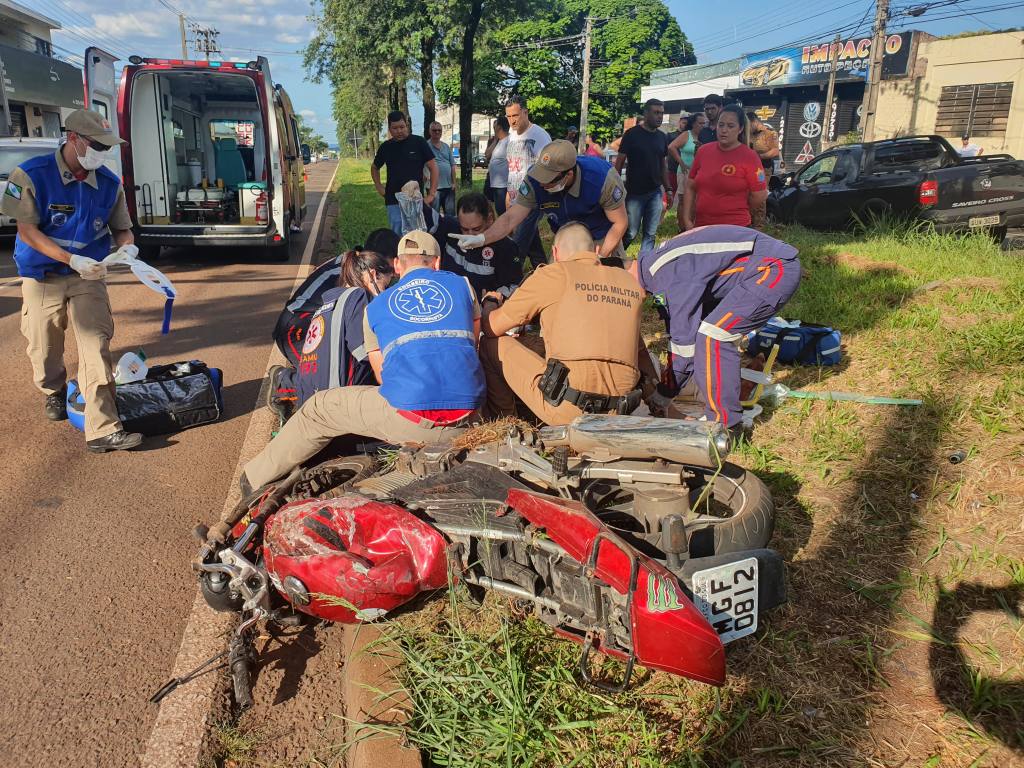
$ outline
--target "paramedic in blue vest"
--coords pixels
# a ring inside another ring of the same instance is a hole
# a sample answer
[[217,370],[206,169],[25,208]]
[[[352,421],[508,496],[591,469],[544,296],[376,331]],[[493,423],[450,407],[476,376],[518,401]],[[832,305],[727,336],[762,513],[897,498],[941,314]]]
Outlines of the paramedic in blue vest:
[[369,362],[381,386],[345,386],[318,392],[302,406],[261,453],[246,465],[240,484],[243,495],[281,477],[316,454],[334,438],[344,435],[361,435],[397,444],[410,443],[434,444],[455,437],[468,426],[485,400],[485,383],[477,352],[481,312],[474,290],[465,277],[439,270],[441,252],[432,234],[419,230],[402,235],[394,268],[399,280],[369,303],[364,314],[363,338]]
[[55,153],[28,159],[12,171],[3,197],[2,212],[18,222],[14,258],[22,281],[23,307],[21,329],[28,342],[27,352],[32,364],[35,384],[46,395],[44,414],[52,421],[66,420],[66,371],[64,361],[65,330],[70,320],[77,341],[79,356],[78,382],[85,399],[85,434],[88,451],[100,453],[135,448],[143,436],[123,430],[116,407],[110,348],[114,327],[105,281],[106,267],[102,262],[112,249],[120,248],[137,255],[121,180],[103,165],[115,146],[124,142],[114,134],[109,123],[97,112],[78,109],[66,118],[66,140]]
[[[742,409],[740,403],[740,358],[737,343],[747,333],[763,326],[784,307],[799,285],[801,266],[796,248],[753,229],[734,225],[710,225],[685,231],[653,250],[641,252],[636,268],[641,286],[653,296],[666,323],[670,339],[670,366],[665,369],[661,395],[674,395],[693,378],[705,405],[705,417],[738,433],[742,428]],[[668,405],[667,399],[657,405]]]
[[574,221],[585,225],[598,245],[598,255],[606,265],[623,266],[624,253],[622,241],[628,226],[624,187],[618,173],[604,159],[588,156],[577,156],[575,147],[566,140],[555,140],[544,147],[519,189],[514,202],[484,233],[472,235],[450,234],[463,249],[475,248],[495,242],[507,236],[536,209],[546,219],[554,232],[566,223]]
[[323,293],[321,306],[314,311],[306,327],[295,367],[276,365],[270,369],[267,406],[284,423],[298,407],[319,391],[343,386],[376,385],[366,354],[363,336],[363,318],[368,301],[387,288],[394,274],[392,260],[374,251],[360,249],[348,251],[341,256],[341,274],[336,286]]

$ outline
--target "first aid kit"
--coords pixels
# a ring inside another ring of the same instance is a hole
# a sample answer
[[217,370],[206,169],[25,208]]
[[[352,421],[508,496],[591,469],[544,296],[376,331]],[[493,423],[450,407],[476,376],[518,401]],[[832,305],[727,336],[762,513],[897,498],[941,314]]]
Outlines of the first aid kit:
[[[120,419],[125,430],[150,435],[166,434],[217,421],[223,412],[222,390],[223,376],[220,369],[210,368],[203,362],[194,360],[150,367],[144,379],[116,386],[115,399]],[[68,419],[74,428],[85,431],[85,400],[76,380],[68,381],[67,402]]]
[[781,318],[774,318],[759,330],[748,335],[748,354],[755,355],[760,353],[769,354],[773,346],[778,345],[779,349],[777,360],[782,363],[829,366],[838,364],[841,359],[841,336],[840,332],[828,326],[805,323],[798,321],[786,321]]

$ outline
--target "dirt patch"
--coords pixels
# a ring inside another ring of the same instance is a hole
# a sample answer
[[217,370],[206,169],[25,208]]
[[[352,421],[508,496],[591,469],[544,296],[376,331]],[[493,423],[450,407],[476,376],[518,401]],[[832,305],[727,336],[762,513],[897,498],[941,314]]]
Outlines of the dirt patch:
[[852,269],[864,271],[886,271],[912,275],[917,273],[904,265],[890,261],[879,261],[847,252],[842,252],[837,254],[825,256],[823,261],[832,266],[841,265]]

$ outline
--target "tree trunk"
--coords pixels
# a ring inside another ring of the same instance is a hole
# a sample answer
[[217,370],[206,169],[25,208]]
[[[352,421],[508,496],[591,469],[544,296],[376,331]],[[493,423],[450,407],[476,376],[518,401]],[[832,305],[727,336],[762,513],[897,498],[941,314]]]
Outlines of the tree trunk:
[[388,107],[389,111],[395,111],[400,109],[399,88],[395,75],[392,73],[388,88]]
[[423,109],[423,135],[429,139],[429,127],[436,117],[436,96],[433,82],[435,49],[437,42],[436,34],[424,37],[421,41],[421,54],[419,63],[421,82]]
[[472,136],[472,117],[474,110],[473,96],[475,75],[474,68],[474,40],[481,20],[483,0],[472,0],[469,16],[466,24],[462,46],[459,108],[460,160],[460,182],[462,187],[471,187],[474,150]]
[[408,87],[408,82],[410,73],[404,66],[397,72],[396,84],[398,91],[399,109],[405,115],[409,125],[410,133],[412,128],[412,122],[409,110]]

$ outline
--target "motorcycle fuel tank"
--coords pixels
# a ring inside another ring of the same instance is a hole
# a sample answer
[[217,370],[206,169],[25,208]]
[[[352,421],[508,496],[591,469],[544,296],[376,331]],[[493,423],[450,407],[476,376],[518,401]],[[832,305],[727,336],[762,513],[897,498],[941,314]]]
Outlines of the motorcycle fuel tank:
[[274,585],[297,609],[326,620],[345,623],[374,620],[410,600],[422,591],[441,588],[448,584],[446,541],[440,533],[399,506],[371,500],[356,494],[332,499],[312,499],[293,502],[281,508],[267,523],[264,541],[264,552],[267,570]]

